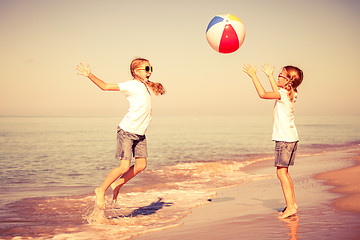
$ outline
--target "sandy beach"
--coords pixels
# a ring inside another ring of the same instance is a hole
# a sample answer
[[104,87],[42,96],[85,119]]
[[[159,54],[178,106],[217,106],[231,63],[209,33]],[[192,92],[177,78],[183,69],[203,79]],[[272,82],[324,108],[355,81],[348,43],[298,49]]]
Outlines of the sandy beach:
[[278,214],[285,205],[280,185],[275,175],[275,170],[271,159],[251,165],[244,170],[251,174],[269,174],[274,173],[273,177],[239,186],[218,190],[215,198],[209,200],[209,204],[193,209],[191,214],[180,221],[181,226],[165,230],[138,235],[135,239],[228,239],[360,239],[360,207],[359,203],[360,189],[360,155],[359,146],[355,146],[350,149],[340,149],[313,154],[298,154],[294,167],[289,170],[294,182],[296,197],[300,208],[297,215],[283,220],[278,220]]
[[355,165],[350,167],[334,171],[327,172],[316,175],[316,179],[325,180],[325,183],[331,186],[335,186],[329,191],[341,194],[342,196],[334,200],[334,205],[342,210],[358,212],[360,215],[360,151],[356,151],[357,155],[352,159],[355,161]]

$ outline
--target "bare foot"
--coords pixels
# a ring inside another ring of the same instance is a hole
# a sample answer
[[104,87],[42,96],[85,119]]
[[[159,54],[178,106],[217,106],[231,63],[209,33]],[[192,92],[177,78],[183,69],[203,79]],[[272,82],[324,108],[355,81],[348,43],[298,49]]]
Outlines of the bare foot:
[[286,208],[284,212],[278,217],[281,219],[283,219],[291,216],[296,214],[297,213],[297,209],[295,208]]
[[101,189],[100,188],[96,188],[95,191],[96,196],[96,200],[95,202],[97,207],[101,209],[105,209],[105,193],[101,191]]
[[[281,214],[282,214],[286,211],[287,207],[286,207],[280,212],[278,213]],[[298,206],[299,205],[295,204],[295,209],[298,210]]]

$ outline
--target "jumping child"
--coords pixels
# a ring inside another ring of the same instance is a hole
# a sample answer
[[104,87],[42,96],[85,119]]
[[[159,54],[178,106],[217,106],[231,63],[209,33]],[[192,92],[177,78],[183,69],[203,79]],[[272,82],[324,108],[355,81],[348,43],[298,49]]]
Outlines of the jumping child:
[[272,92],[266,92],[256,76],[256,66],[252,67],[249,63],[243,66],[243,71],[248,74],[251,78],[260,98],[265,99],[275,99],[275,104],[273,114],[273,129],[272,140],[275,141],[275,167],[277,167],[277,175],[280,180],[286,203],[286,206],[279,217],[282,219],[293,215],[297,213],[298,207],[295,197],[293,182],[288,171],[288,167],[294,164],[295,156],[299,139],[296,127],[294,121],[294,109],[297,96],[297,88],[302,83],[303,77],[303,72],[299,68],[292,66],[287,66],[283,67],[281,72],[278,77],[278,82],[276,82],[273,75],[274,67],[272,68],[267,64],[263,65],[262,70],[268,77],[273,90]]
[[[146,168],[147,164],[147,145],[145,133],[152,117],[151,99],[149,87],[155,95],[162,95],[166,92],[161,83],[155,83],[148,80],[154,70],[147,59],[137,58],[130,63],[130,72],[134,79],[118,84],[108,84],[101,80],[91,73],[90,66],[81,64],[77,66],[78,75],[83,75],[87,77],[103,91],[119,91],[125,93],[127,99],[130,105],[127,113],[117,127],[117,140],[115,157],[120,160],[120,165],[114,168],[108,175],[103,182],[100,187],[96,188],[95,192],[96,196],[96,205],[101,209],[105,209],[105,193],[111,184],[114,191],[113,196],[113,201],[116,201],[120,188],[131,179]],[[131,160],[134,155],[135,159],[135,165],[131,166]]]

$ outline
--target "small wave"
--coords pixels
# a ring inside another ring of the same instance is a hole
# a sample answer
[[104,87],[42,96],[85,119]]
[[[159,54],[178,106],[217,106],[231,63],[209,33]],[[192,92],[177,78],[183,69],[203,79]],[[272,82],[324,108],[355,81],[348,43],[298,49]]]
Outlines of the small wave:
[[[268,178],[268,175],[255,175],[245,173],[242,169],[246,166],[256,162],[269,159],[268,157],[244,161],[192,162],[173,165],[154,170],[148,170],[139,175],[133,184],[125,185],[121,190],[116,204],[109,204],[105,210],[101,210],[95,207],[93,193],[80,196],[34,198],[26,199],[7,205],[13,214],[4,225],[6,225],[6,236],[13,237],[19,236],[36,238],[44,236],[56,239],[81,238],[95,234],[103,236],[104,239],[120,239],[126,239],[138,234],[164,229],[181,224],[180,220],[190,213],[191,209],[202,205],[209,204],[211,199],[216,195],[216,189],[242,184],[264,178]],[[112,202],[112,196],[109,191],[105,199],[107,203]]]

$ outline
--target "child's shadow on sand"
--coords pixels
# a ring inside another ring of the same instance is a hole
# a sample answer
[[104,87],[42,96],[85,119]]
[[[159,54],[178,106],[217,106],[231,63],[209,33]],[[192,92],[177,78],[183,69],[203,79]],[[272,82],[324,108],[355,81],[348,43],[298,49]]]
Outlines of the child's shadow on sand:
[[158,201],[154,202],[147,206],[141,207],[137,209],[126,215],[122,215],[117,217],[117,218],[121,218],[136,217],[140,215],[150,215],[154,214],[158,211],[164,207],[169,207],[174,203],[168,202],[164,202],[162,198],[158,198]]
[[278,212],[280,212],[283,210],[283,206],[282,208],[280,207],[280,208],[278,207],[282,204],[280,200],[278,199],[266,199],[268,200],[260,199],[254,199],[262,202],[264,203],[262,205],[267,208],[272,209]]

